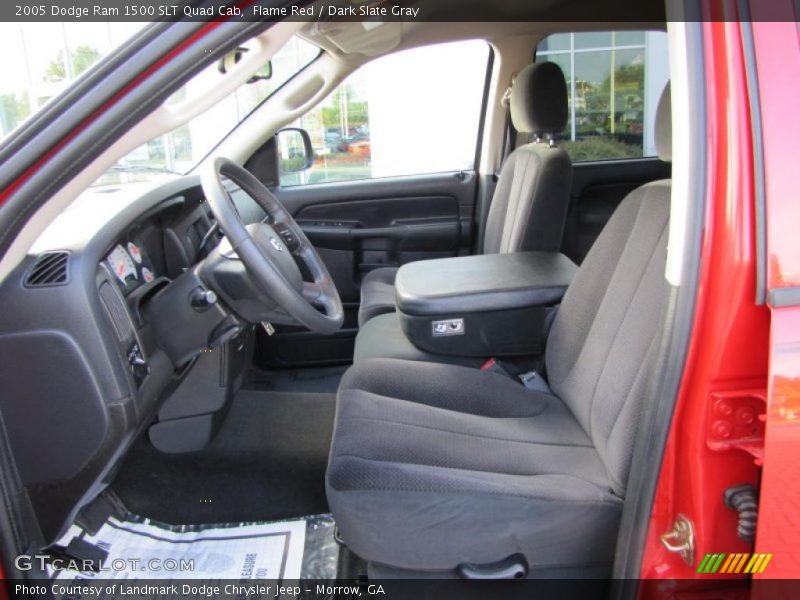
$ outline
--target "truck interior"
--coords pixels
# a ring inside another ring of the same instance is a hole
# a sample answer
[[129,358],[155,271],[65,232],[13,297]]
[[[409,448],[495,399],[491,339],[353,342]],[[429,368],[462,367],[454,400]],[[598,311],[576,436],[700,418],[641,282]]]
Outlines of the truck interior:
[[[3,423],[32,521],[19,529],[39,551],[60,547],[69,529],[125,513],[175,526],[268,522],[327,514],[335,522],[339,577],[587,578],[620,575],[618,544],[629,544],[640,523],[626,513],[647,478],[630,476],[633,462],[652,474],[661,456],[641,450],[644,418],[661,399],[666,360],[664,336],[674,330],[678,291],[690,296],[697,215],[686,198],[697,131],[687,133],[696,97],[685,46],[657,2],[647,22],[542,19],[553,2],[535,2],[514,22],[269,22],[230,42],[223,58],[165,86],[184,91],[145,115],[58,187],[9,245],[0,265],[0,371]],[[188,124],[206,126],[216,135],[204,158],[184,172],[139,180],[119,167],[123,156]],[[206,110],[253,90],[269,62],[274,87],[228,129],[214,129]],[[407,110],[380,109],[380,99],[406,90]],[[284,81],[274,82],[283,60],[297,66]],[[435,164],[451,145],[459,151],[458,162]],[[448,113],[472,120],[437,129]],[[448,71],[455,55],[471,61]],[[371,85],[368,107],[363,104],[363,85]],[[673,156],[682,179],[672,182]],[[448,88],[464,97],[442,97]]]

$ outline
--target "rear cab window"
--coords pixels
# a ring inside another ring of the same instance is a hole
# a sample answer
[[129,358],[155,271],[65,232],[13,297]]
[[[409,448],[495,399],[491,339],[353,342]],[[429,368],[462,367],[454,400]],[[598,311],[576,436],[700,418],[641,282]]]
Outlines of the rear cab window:
[[657,103],[669,77],[669,56],[666,32],[654,31],[607,31],[598,32],[559,33],[548,36],[536,47],[535,62],[552,61],[562,68],[567,82],[569,99],[569,120],[560,144],[571,156],[573,162],[639,158],[655,156],[654,124]]

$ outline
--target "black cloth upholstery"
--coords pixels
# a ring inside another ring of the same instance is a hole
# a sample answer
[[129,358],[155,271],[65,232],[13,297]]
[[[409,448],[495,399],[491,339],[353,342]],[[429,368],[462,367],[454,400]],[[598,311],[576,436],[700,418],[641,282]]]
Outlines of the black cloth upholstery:
[[394,283],[398,269],[394,267],[383,267],[371,271],[363,278],[361,286],[361,298],[358,317],[359,326],[363,326],[369,320],[379,315],[395,311],[395,294]]
[[[508,377],[465,367],[385,358],[364,358],[347,372],[339,391],[336,423],[327,478],[328,501],[346,543],[365,559],[403,569],[454,569],[463,562],[493,563],[520,551],[535,569],[594,568],[611,565],[636,431],[652,367],[667,289],[664,273],[671,184],[666,181],[648,184],[630,194],[614,214],[568,289],[551,331],[546,358],[552,396],[530,392]],[[391,314],[378,317],[372,323],[397,319]]]
[[409,570],[449,570],[464,562],[490,563],[517,552],[523,553],[534,568],[549,570],[567,566],[610,567],[622,501],[614,495],[592,442],[558,398],[530,391],[504,376],[463,367],[388,359],[369,359],[347,373],[339,390],[336,424],[327,478],[328,500],[344,540],[353,551],[367,560]]
[[487,218],[483,249],[484,254],[530,251],[556,252],[560,251],[572,182],[572,165],[570,157],[562,148],[540,143],[532,143],[520,147],[508,156],[502,168]]
[[554,62],[542,62],[529,65],[518,74],[512,87],[510,102],[511,120],[516,130],[523,133],[531,133],[541,137],[560,133],[566,127],[568,120],[568,97],[566,81],[561,68]]

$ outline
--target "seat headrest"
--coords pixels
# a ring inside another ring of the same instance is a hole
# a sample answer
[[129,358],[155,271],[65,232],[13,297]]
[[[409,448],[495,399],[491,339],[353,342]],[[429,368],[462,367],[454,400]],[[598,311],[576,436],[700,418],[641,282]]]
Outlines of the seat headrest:
[[668,82],[661,96],[657,107],[654,130],[655,143],[656,151],[660,159],[667,162],[671,162],[672,158],[672,127],[671,108],[670,83]]
[[542,62],[527,66],[517,76],[512,87],[510,102],[510,113],[513,125],[519,132],[536,134],[541,136],[560,133],[566,126],[568,119],[568,99],[566,82],[561,68],[553,62]]

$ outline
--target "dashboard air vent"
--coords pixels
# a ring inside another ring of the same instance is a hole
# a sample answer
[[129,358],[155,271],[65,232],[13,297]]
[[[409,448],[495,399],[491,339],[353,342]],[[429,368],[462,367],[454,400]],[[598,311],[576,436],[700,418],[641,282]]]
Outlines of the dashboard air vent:
[[48,252],[40,255],[29,271],[24,283],[25,287],[40,287],[62,285],[68,282],[68,274],[67,270],[69,255],[67,252]]

